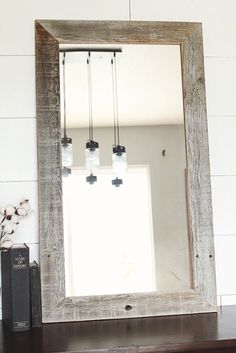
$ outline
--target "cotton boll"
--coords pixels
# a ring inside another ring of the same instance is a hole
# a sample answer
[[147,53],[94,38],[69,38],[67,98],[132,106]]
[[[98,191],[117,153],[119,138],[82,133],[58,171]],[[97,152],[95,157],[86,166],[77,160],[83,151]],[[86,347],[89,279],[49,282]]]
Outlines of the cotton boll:
[[10,234],[12,234],[13,230],[14,226],[13,228],[13,223],[9,222],[8,222],[4,225],[4,229],[3,229],[5,233]]
[[0,213],[1,215],[5,215],[5,207],[0,207]]
[[12,216],[11,217],[11,221],[14,223],[18,223],[21,218],[21,217],[15,214]]
[[17,207],[16,213],[17,215],[22,216],[26,216],[27,214],[27,212],[24,208],[20,207],[18,209]]
[[4,248],[8,249],[12,247],[13,243],[12,241],[8,240],[4,240],[0,243],[0,247],[3,248]]
[[7,205],[6,208],[5,212],[7,216],[10,216],[14,214],[15,212],[15,207],[14,207],[11,205]]
[[8,222],[4,227],[4,232],[8,234],[12,234],[16,231],[17,227],[16,223]]
[[27,213],[31,210],[31,206],[30,205],[29,200],[26,200],[20,203],[20,207],[26,210],[27,212]]

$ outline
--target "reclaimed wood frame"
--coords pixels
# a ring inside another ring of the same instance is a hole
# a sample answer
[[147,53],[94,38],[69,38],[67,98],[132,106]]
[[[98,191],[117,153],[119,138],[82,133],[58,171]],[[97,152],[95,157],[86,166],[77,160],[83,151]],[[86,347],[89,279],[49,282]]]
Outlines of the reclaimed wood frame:
[[[214,246],[213,232],[207,122],[202,34],[201,23],[167,22],[98,21],[36,20],[36,76],[37,110],[38,165],[39,187],[39,219],[43,322],[75,321],[86,320],[111,319],[210,312],[216,312],[216,292]],[[182,73],[183,101],[185,124],[187,164],[188,210],[189,216],[192,266],[192,290],[174,293],[151,293],[81,297],[65,297],[64,243],[63,235],[61,156],[60,103],[59,44],[110,44],[127,44],[180,45]]]

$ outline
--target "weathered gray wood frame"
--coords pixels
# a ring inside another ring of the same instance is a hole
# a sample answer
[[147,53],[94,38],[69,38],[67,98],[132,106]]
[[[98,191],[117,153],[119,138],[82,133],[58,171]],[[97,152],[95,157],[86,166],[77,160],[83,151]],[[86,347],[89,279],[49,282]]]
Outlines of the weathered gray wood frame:
[[[201,23],[106,21],[85,21],[37,20],[36,25],[36,64],[37,108],[39,199],[40,256],[41,262],[43,322],[89,320],[131,317],[181,314],[207,312],[216,311],[216,294],[214,248],[213,233],[207,121],[205,93],[204,65],[202,35],[202,28]],[[83,297],[65,297],[65,281],[62,198],[61,157],[59,53],[59,44],[91,44],[105,44],[180,44],[182,69],[183,101],[185,122],[188,178],[187,177],[189,219],[190,227],[193,289],[185,292],[171,293],[154,293]],[[132,310],[124,310],[127,304],[132,305]]]

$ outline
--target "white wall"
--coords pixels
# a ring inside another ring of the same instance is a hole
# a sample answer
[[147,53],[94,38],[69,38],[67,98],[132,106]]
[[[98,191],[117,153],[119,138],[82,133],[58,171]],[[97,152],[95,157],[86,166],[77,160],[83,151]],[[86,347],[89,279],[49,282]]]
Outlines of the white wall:
[[34,55],[34,19],[84,19],[135,20],[198,21],[203,22],[207,97],[208,108],[213,195],[214,219],[216,246],[217,280],[219,302],[223,304],[236,304],[236,280],[234,279],[236,267],[235,251],[236,247],[236,219],[234,215],[236,207],[236,139],[234,139],[234,129],[236,132],[236,104],[235,93],[236,71],[236,23],[235,19],[236,5],[235,0],[132,0],[97,0],[43,0],[39,1],[21,0],[5,0],[0,13],[0,147],[1,153],[0,176],[0,204],[16,202],[22,197],[29,197],[35,211],[31,218],[19,226],[19,231],[16,237],[16,241],[27,241],[33,250],[34,257],[38,257],[37,210],[37,171],[36,148],[35,93]]

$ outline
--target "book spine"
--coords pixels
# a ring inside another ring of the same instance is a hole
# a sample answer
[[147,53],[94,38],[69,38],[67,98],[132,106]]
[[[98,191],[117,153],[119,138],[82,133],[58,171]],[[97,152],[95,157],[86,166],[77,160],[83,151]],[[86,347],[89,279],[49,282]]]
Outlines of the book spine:
[[[4,316],[3,318],[5,322],[10,328],[13,331],[25,331],[30,329],[30,303],[29,280],[29,249],[25,246],[24,248],[20,247],[19,249],[15,247],[10,249],[6,255],[6,262],[3,258],[2,264],[3,285],[2,289],[3,293],[3,308]],[[6,311],[4,308],[6,305]],[[4,252],[2,255],[4,256]]]
[[11,283],[12,285],[11,272],[11,260],[10,251],[3,251],[5,252],[1,252],[1,277],[2,299],[2,314],[3,324],[8,327],[11,326],[10,319],[12,316],[12,311],[11,313],[12,305],[12,295],[11,297],[12,290]]
[[42,325],[42,318],[41,297],[41,287],[40,274],[40,270],[39,266],[35,263],[33,263],[30,267],[30,287],[31,307],[31,326],[35,328],[36,327],[41,327]]

